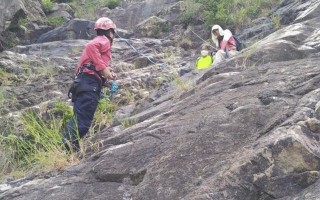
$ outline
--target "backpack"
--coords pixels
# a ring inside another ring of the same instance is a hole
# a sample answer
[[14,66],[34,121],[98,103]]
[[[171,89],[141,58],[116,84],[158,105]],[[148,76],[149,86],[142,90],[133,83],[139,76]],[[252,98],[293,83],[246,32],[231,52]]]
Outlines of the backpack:
[[237,51],[241,51],[242,49],[246,48],[244,44],[241,42],[240,41],[237,37],[233,36],[235,40],[236,44],[236,49]]

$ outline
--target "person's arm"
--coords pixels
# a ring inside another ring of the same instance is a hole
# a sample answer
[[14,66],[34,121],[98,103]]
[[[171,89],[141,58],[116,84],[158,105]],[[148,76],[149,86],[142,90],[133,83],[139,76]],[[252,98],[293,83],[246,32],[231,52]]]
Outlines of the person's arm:
[[107,67],[101,71],[102,75],[106,78],[108,79],[115,80],[117,78],[116,74],[112,71],[110,67]]
[[[101,72],[104,77],[109,79],[114,80],[117,78],[116,74],[112,71],[110,67],[109,68],[110,61],[106,62],[102,59],[100,51],[100,43],[90,43],[92,44],[88,44],[86,48],[86,52],[88,56],[93,63],[97,71]],[[106,47],[104,48],[110,48],[110,46]],[[108,43],[109,45],[111,44],[109,43]]]
[[97,71],[101,71],[105,69],[109,64],[109,62],[106,62],[102,59],[100,51],[100,43],[89,43],[86,47],[86,52],[88,56],[93,63]]
[[223,39],[220,44],[221,50],[225,51],[227,45],[229,40],[232,36],[232,35],[231,31],[227,30],[225,30],[224,33],[225,33],[223,37]]

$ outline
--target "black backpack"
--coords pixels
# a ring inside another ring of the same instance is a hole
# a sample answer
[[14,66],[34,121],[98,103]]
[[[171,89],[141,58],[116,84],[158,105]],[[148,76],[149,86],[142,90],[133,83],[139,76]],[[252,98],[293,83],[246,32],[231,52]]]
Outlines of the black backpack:
[[240,51],[245,48],[245,45],[241,42],[240,41],[237,37],[233,36],[235,40],[236,44],[236,50],[239,51]]

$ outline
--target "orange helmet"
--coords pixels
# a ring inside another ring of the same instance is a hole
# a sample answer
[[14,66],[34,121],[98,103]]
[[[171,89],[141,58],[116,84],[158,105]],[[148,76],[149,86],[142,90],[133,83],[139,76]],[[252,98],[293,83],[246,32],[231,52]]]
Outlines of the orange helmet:
[[94,29],[94,30],[101,29],[103,30],[114,29],[115,32],[116,26],[111,19],[110,19],[106,17],[102,17],[98,19],[95,24]]

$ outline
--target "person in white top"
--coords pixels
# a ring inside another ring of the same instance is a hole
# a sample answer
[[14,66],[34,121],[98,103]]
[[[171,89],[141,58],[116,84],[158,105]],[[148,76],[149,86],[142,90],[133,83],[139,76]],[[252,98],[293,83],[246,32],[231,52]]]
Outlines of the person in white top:
[[233,35],[230,30],[226,29],[224,30],[218,25],[214,25],[213,27],[212,25],[211,34],[212,40],[219,49],[215,56],[213,65],[215,65],[226,59],[234,56],[238,54],[238,52],[236,46],[236,41]]

